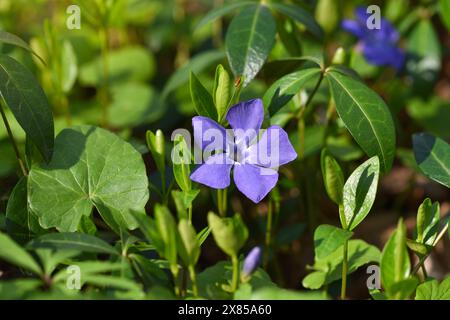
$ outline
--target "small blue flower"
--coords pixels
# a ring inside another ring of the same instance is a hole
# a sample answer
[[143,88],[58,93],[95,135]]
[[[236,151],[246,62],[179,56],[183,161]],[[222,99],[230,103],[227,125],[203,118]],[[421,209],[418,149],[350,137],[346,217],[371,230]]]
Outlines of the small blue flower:
[[381,18],[380,25],[380,29],[369,29],[367,26],[367,21],[370,16],[363,7],[358,7],[355,11],[356,20],[344,20],[342,23],[342,28],[346,31],[356,36],[359,40],[358,48],[360,48],[366,60],[373,65],[382,66],[391,66],[398,71],[402,69],[405,59],[405,54],[397,45],[399,39],[399,35],[397,31],[394,27],[388,20]]
[[247,277],[251,275],[258,267],[260,263],[262,251],[260,247],[254,247],[245,258],[242,273],[243,273],[243,277]]
[[260,202],[275,186],[278,180],[278,167],[296,159],[297,155],[289,140],[288,135],[280,126],[271,126],[260,136],[260,132],[264,117],[264,108],[261,98],[240,103],[230,108],[227,114],[226,118],[232,129],[227,130],[213,120],[202,116],[197,116],[192,119],[195,142],[206,156],[204,156],[204,162],[191,174],[190,179],[215,189],[224,189],[230,185],[230,177],[232,168],[234,181],[237,187],[244,195],[255,203]]

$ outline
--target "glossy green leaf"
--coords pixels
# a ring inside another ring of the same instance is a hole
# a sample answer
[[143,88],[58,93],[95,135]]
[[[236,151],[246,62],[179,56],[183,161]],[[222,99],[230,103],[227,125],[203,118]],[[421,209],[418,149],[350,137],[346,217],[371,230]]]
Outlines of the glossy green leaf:
[[327,193],[331,200],[339,206],[343,204],[343,200],[344,176],[341,168],[338,162],[331,155],[327,149],[323,149],[321,155],[321,168],[325,189]]
[[419,283],[418,279],[414,277],[410,277],[410,278],[405,279],[395,283],[390,287],[390,291],[388,296],[392,299],[399,300],[410,299],[410,298],[416,289]]
[[211,231],[217,244],[227,255],[232,256],[237,255],[245,243],[248,237],[248,230],[242,220],[239,214],[234,215],[233,217],[227,218],[221,218],[209,211],[208,216],[208,224],[211,229]]
[[[324,285],[329,284],[342,278],[342,266],[343,256],[341,248],[339,248],[329,255],[320,260],[315,261],[313,267],[314,271],[305,277],[302,282],[304,287],[310,289],[319,289]],[[347,274],[351,274],[360,267],[371,262],[379,263],[380,255],[380,251],[374,246],[368,244],[361,240],[348,240],[348,270]]]
[[44,231],[39,225],[37,216],[29,209],[27,202],[27,177],[22,177],[13,190],[8,200],[6,211],[6,229],[9,235],[18,241],[23,242],[29,241],[36,235],[40,234]]
[[192,184],[190,177],[191,168],[190,170],[191,154],[188,147],[187,143],[182,135],[175,136],[174,147],[172,153],[173,171],[175,179],[178,185],[182,191],[187,192],[191,190]]
[[416,240],[417,242],[430,245],[433,245],[435,239],[437,235],[437,228],[439,223],[440,215],[440,207],[438,202],[432,203],[430,199],[426,198],[423,202],[418,209],[416,221],[416,234],[417,232]]
[[145,166],[141,156],[135,148],[114,134],[99,128],[88,126],[83,126],[72,129],[65,129],[58,136],[56,140],[54,157],[48,165],[33,166],[28,181],[30,209],[38,215],[41,226],[46,228],[55,227],[60,231],[76,232],[82,216],[90,216],[94,206],[108,225],[117,232],[122,228],[134,229],[138,226],[130,211],[135,210],[143,212],[149,196],[148,183]]
[[31,241],[28,245],[28,247],[36,249],[41,248],[46,248],[58,250],[76,250],[84,252],[104,253],[108,254],[117,255],[119,254],[117,250],[102,239],[91,235],[80,233],[70,233],[64,232],[62,233],[52,233],[43,235]]
[[214,21],[231,12],[239,8],[242,8],[246,6],[253,5],[255,4],[255,1],[242,1],[240,0],[240,1],[228,3],[224,3],[224,5],[215,8],[208,12],[198,23],[195,27],[197,29],[202,27],[209,23]]
[[389,171],[392,165],[395,154],[395,127],[389,109],[383,100],[373,91],[362,83],[350,77],[335,71],[331,71],[326,74],[336,105],[336,109],[343,122],[361,148],[371,157],[375,155],[379,156],[382,172]]
[[379,176],[380,164],[377,156],[371,158],[358,167],[350,176],[345,183],[343,191],[343,210],[344,216],[341,215],[341,222],[344,228],[352,231],[358,224],[362,222],[369,212],[374,202],[376,195]]
[[218,65],[216,71],[214,84],[213,95],[214,104],[215,104],[218,116],[218,122],[221,123],[225,117],[230,103],[232,82],[228,73],[223,67],[222,65]]
[[317,83],[320,76],[321,70],[318,68],[307,68],[285,75],[270,86],[263,98],[264,105],[267,109],[271,117],[285,105],[309,83]]
[[416,293],[415,300],[450,300],[450,276],[447,276],[440,284],[436,279],[428,280],[417,287]]
[[200,255],[200,244],[196,234],[195,230],[190,222],[185,219],[181,219],[178,225],[179,238],[178,247],[178,251],[181,258],[186,266],[195,266],[197,262]]
[[252,5],[246,7],[236,16],[232,20],[228,28],[225,41],[227,55],[232,71],[236,77],[240,76],[244,76],[244,87],[254,78],[261,68],[268,56],[274,44],[276,31],[276,23],[269,9],[264,5]]
[[431,251],[433,247],[430,245],[423,244],[419,242],[412,240],[408,239],[407,238],[406,243],[409,249],[415,252],[416,254],[421,255],[426,255]]
[[334,226],[324,224],[317,227],[314,233],[314,239],[315,257],[318,261],[325,258],[334,252],[343,245],[348,240],[352,237],[353,233],[350,231],[339,228]]
[[320,39],[323,38],[324,33],[322,29],[319,24],[315,21],[313,17],[309,12],[298,6],[293,4],[282,3],[274,2],[270,2],[270,6],[281,13],[288,16],[292,19],[302,24],[313,34]]
[[191,71],[190,78],[190,88],[191,98],[194,104],[195,109],[198,115],[208,117],[214,120],[217,120],[217,112],[214,103],[213,98],[211,95],[201,83],[194,73]]
[[406,245],[406,228],[402,220],[400,220],[397,228],[391,236],[385,246],[382,253],[380,265],[381,269],[381,281],[383,286],[387,292],[390,292],[392,286],[396,283],[406,279],[409,275],[411,266]]
[[52,112],[44,92],[32,73],[15,60],[5,55],[0,55],[0,91],[1,95],[23,129],[38,148],[46,161],[50,161],[53,152],[54,140],[54,126]]
[[423,173],[431,179],[449,188],[450,188],[450,146],[446,142],[439,138],[426,133],[413,134],[413,148],[416,161]]
[[28,270],[38,275],[42,273],[41,267],[37,263],[28,252],[23,249],[15,242],[11,238],[5,234],[0,232],[0,260],[5,261],[14,265]]
[[28,51],[34,55],[45,65],[45,61],[34,51],[32,49],[26,42],[19,37],[15,35],[2,30],[0,30],[0,43],[4,43],[15,46],[20,47]]

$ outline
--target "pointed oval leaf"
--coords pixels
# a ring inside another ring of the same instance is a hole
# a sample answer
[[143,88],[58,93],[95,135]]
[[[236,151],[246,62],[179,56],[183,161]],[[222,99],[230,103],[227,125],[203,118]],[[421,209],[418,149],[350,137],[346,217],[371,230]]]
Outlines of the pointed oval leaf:
[[218,122],[221,123],[225,117],[228,111],[228,107],[230,102],[231,94],[230,95],[232,85],[230,77],[228,73],[222,65],[218,65],[216,70],[214,86],[213,93],[213,98],[216,108],[218,116]]
[[198,23],[195,27],[195,29],[198,29],[209,23],[214,21],[238,8],[241,8],[247,6],[256,4],[255,3],[255,1],[236,1],[238,2],[226,3],[219,7],[217,7],[208,12]]
[[2,30],[0,30],[0,42],[20,47],[28,51],[38,58],[45,66],[45,61],[34,51],[32,49],[26,42],[19,37],[15,35]]
[[395,129],[392,117],[390,112],[384,101],[373,91],[362,83],[350,77],[335,71],[331,71],[326,74],[336,105],[337,112],[356,141],[370,158],[375,155],[379,157],[382,171],[385,172],[391,168],[395,154]]
[[378,157],[375,156],[371,158],[358,167],[351,175],[345,183],[343,191],[343,199],[344,215],[345,221],[341,221],[345,229],[352,230],[367,216],[374,202],[377,190],[380,167]]
[[217,120],[217,112],[215,108],[213,98],[207,90],[202,84],[193,72],[191,72],[190,77],[190,91],[192,100],[194,104],[195,109],[198,115],[208,117],[214,120]]
[[302,88],[304,88],[306,83],[316,83],[320,76],[321,71],[320,68],[309,68],[301,70],[285,75],[270,86],[263,98],[264,103],[271,117],[292,99],[294,95],[300,92]]
[[320,260],[327,257],[334,252],[343,245],[346,241],[350,239],[353,234],[353,232],[346,230],[333,226],[324,224],[317,227],[314,234],[315,259]]
[[327,149],[323,149],[321,155],[321,167],[324,184],[327,193],[331,200],[338,205],[342,205],[343,201],[343,197],[344,177],[342,170],[339,164],[334,157],[333,158]]
[[450,188],[450,145],[441,139],[426,133],[421,133],[413,135],[413,146],[415,158],[417,163],[424,174],[431,179],[449,188]]
[[75,250],[84,252],[103,253],[115,255],[119,254],[117,250],[105,241],[95,236],[81,233],[62,232],[64,233],[54,233],[46,234],[32,240],[27,246],[34,249],[45,248],[60,250]]
[[263,5],[253,5],[244,8],[231,22],[226,35],[225,43],[227,56],[232,70],[236,77],[240,76],[244,76],[244,87],[254,78],[261,68],[268,56],[274,44],[276,31],[276,23],[269,9]]
[[53,152],[54,140],[54,130],[53,115],[46,96],[33,74],[14,59],[8,56],[0,54],[0,91],[1,95],[19,123],[26,133],[38,148],[46,161],[50,161]]
[[41,268],[28,252],[27,252],[15,242],[8,236],[0,232],[0,260],[8,262],[16,266],[21,267],[30,271],[38,275],[42,274]]
[[94,205],[106,223],[116,232],[121,228],[133,229],[138,226],[131,213],[131,209],[142,213],[149,197],[148,182],[144,162],[139,152],[131,145],[109,131],[91,126],[82,126],[76,128],[63,130],[56,139],[54,157],[48,165],[34,165],[30,172],[28,184],[30,207],[39,218],[40,225],[46,228],[55,227],[61,232],[76,232],[82,216],[90,216]]

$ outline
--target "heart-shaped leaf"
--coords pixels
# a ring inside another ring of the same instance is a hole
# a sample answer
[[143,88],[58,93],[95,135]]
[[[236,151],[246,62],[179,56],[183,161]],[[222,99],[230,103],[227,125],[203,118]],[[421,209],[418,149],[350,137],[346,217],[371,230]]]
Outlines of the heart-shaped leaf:
[[450,146],[443,140],[426,133],[421,133],[413,135],[413,148],[416,161],[423,173],[431,179],[450,188]]
[[329,71],[326,74],[336,105],[336,109],[343,122],[356,141],[366,153],[370,157],[376,155],[380,158],[381,168],[383,172],[390,170],[395,154],[395,129],[391,114],[384,101],[373,91],[362,83],[352,78],[337,71]]
[[341,214],[341,222],[344,228],[352,231],[358,224],[362,222],[369,212],[374,202],[377,190],[378,180],[379,178],[380,164],[377,156],[371,158],[358,167],[351,175],[345,183],[343,193],[343,210],[344,215]]
[[263,5],[252,5],[244,8],[231,22],[227,32],[225,41],[227,56],[232,70],[236,77],[240,76],[244,76],[244,87],[254,78],[261,68],[268,56],[274,44],[276,32],[276,23],[269,9]]
[[65,129],[58,136],[56,140],[54,157],[48,165],[33,166],[28,180],[30,208],[39,217],[40,225],[46,228],[55,227],[60,231],[76,232],[82,216],[90,216],[94,205],[108,225],[117,232],[122,228],[134,229],[138,226],[130,211],[135,210],[142,213],[149,196],[148,183],[145,166],[141,156],[135,148],[117,136],[103,129],[89,126],[83,126],[72,129]]

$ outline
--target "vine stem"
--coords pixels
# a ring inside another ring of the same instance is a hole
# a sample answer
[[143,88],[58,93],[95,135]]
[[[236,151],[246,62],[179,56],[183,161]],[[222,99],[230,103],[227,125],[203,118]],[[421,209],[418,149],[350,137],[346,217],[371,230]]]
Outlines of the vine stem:
[[190,265],[189,267],[189,271],[192,284],[192,288],[194,297],[197,298],[198,296],[198,290],[197,279],[195,270],[194,266]]
[[341,299],[344,300],[345,300],[346,294],[347,278],[348,262],[348,240],[346,240],[343,247],[343,255],[342,274],[342,278],[341,295]]
[[231,257],[232,259],[232,286],[231,288],[233,293],[237,290],[239,282],[239,262],[236,254]]
[[273,200],[269,199],[268,209],[267,220],[266,228],[265,241],[266,249],[264,252],[263,265],[264,269],[267,269],[269,258],[269,254],[271,246],[271,238],[273,219],[273,206],[272,201]]
[[19,149],[15,140],[11,129],[5,113],[3,107],[4,102],[0,102],[0,112],[10,140],[14,150],[17,159],[22,172],[24,176],[28,176],[28,171],[20,154]]
[[227,189],[217,189],[217,206],[219,214],[221,217],[225,217],[226,216],[227,204]]
[[[428,254],[422,257],[418,263],[414,268],[412,272],[412,275],[416,274],[418,271],[423,265],[425,261],[428,257],[430,254],[429,252]],[[448,223],[447,223],[436,238],[433,244],[433,247],[436,246],[436,245],[446,233],[448,229]],[[424,271],[425,274],[425,269],[423,269]]]

